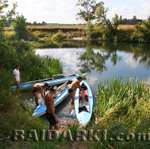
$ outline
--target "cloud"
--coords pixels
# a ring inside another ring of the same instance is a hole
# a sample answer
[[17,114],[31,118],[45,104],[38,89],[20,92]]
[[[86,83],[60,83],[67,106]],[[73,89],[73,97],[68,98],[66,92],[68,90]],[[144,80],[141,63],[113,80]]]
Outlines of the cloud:
[[76,6],[77,0],[24,0],[26,1],[20,0],[14,0],[17,2],[18,6],[17,11],[21,14],[22,14],[26,17],[28,21],[36,21],[40,22],[44,21],[52,23],[62,22],[61,23],[66,22],[67,23],[71,22],[75,23],[76,22],[76,18],[77,8]]
[[[51,23],[78,23],[82,21],[80,20],[76,20],[77,16],[78,9],[76,5],[78,0],[9,0],[12,4],[12,1],[17,1],[18,5],[17,11],[21,14],[22,14],[26,17],[28,21],[36,21],[40,22],[45,21]],[[135,15],[140,18],[148,18],[146,17],[150,16],[150,0],[128,0],[124,1],[118,0],[104,0],[105,5],[108,9],[109,7],[108,15],[110,19],[116,13],[121,15],[124,17],[131,18]],[[96,1],[101,1],[99,0],[98,0]]]
[[132,18],[134,16],[138,16],[136,17],[144,19],[147,18],[149,15],[150,17],[150,0],[128,0],[124,1],[118,0],[104,0],[105,4],[109,9],[108,14],[109,18],[110,18],[116,14],[122,15],[124,17],[128,18]]
[[143,16],[149,17],[150,15],[150,0],[141,0],[141,11],[139,12],[141,12]]

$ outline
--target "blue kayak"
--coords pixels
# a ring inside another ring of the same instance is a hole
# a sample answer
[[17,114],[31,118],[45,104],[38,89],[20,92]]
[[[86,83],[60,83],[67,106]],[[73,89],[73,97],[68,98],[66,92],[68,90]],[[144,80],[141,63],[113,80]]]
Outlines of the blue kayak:
[[[69,94],[67,86],[66,88],[63,89],[65,90],[63,90],[56,95],[55,98],[55,102],[54,100],[55,107],[58,106]],[[32,115],[34,117],[39,117],[45,114],[47,109],[46,105],[42,103],[43,104],[38,105],[34,111]]]
[[[62,84],[67,81],[71,81],[71,80],[76,78],[80,75],[78,74],[71,74],[73,75],[64,76],[64,75],[53,77],[55,78],[50,78],[41,80],[37,80],[28,82],[25,82],[20,84],[18,89],[23,90],[28,90],[32,89],[33,85],[36,83],[47,83],[52,86]],[[11,88],[12,91],[14,91],[18,88],[17,87],[16,85],[12,85]]]
[[80,94],[81,90],[79,88],[77,89],[75,95],[75,99],[74,104],[76,117],[80,125],[85,126],[90,122],[92,116],[93,106],[94,97],[92,93],[92,91],[89,85],[86,81],[82,81],[80,84],[81,87],[82,85],[86,86],[86,90],[85,92],[84,90],[84,95],[85,93],[86,92],[86,96],[85,94],[84,97],[84,100],[83,97],[81,96],[81,92]]

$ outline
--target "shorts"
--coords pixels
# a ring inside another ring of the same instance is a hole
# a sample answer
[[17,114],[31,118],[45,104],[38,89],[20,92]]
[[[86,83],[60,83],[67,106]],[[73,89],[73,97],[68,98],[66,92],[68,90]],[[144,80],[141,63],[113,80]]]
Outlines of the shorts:
[[69,91],[69,93],[73,93],[74,91],[74,90],[70,88]]
[[53,113],[46,113],[46,117],[51,126],[53,126],[57,124],[58,122],[55,114]]
[[17,82],[15,84],[18,90],[20,88],[20,84],[21,83]]

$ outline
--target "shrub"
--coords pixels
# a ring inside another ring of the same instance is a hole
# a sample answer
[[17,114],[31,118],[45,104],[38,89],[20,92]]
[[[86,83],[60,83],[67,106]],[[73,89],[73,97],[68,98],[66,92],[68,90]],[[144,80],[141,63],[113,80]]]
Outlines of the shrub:
[[61,32],[59,32],[53,35],[52,36],[52,40],[55,44],[56,41],[56,43],[60,43],[64,41],[66,39],[65,35]]

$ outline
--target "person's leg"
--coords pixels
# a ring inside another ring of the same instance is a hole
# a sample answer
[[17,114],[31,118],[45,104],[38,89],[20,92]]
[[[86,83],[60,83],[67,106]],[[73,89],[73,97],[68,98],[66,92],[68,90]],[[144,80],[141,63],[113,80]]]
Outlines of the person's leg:
[[74,101],[72,97],[71,96],[69,103],[70,107],[69,105],[69,113],[71,113],[74,107]]
[[46,117],[49,123],[49,129],[52,129],[52,127],[51,120],[52,122],[51,118],[51,114],[47,113],[46,112]]
[[19,90],[20,85],[20,81],[16,81],[17,90],[18,88]]
[[58,120],[55,113],[53,113],[51,114],[52,120],[52,124],[54,127],[54,129],[58,130],[59,129]]
[[71,89],[69,89],[69,112],[70,114],[72,110],[74,105],[74,91]]

